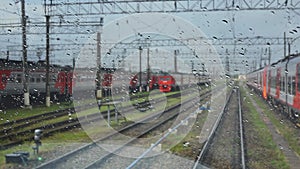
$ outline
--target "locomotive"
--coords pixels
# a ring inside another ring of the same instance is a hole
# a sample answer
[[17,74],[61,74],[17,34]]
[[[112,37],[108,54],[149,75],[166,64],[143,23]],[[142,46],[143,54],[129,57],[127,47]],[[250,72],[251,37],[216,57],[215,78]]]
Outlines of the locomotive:
[[[171,73],[160,71],[156,71],[152,72],[146,72],[138,73],[133,76],[132,77],[130,81],[129,91],[134,92],[139,91],[140,86],[143,91],[146,91],[148,86],[149,90],[158,89],[162,92],[166,92],[177,91],[182,87],[183,88],[188,87],[191,85],[196,85],[200,86],[205,85],[210,85],[210,80],[209,76],[202,76],[197,78],[194,74],[190,73],[178,73],[180,72],[169,74]],[[141,80],[139,80],[139,77],[141,77]]]
[[278,105],[281,111],[288,115],[300,128],[299,112],[300,114],[300,54],[294,54],[296,55],[291,55],[284,58],[272,64],[250,73],[246,76],[247,80],[247,85],[261,93],[262,97],[266,100],[270,101],[274,105]]
[[[175,90],[179,88],[178,87],[176,83],[175,78],[168,73],[166,72],[161,71],[157,72],[146,72],[138,73],[133,76],[130,81],[129,91],[131,92],[135,92],[139,90],[140,86],[142,90],[145,91],[146,91],[148,86],[149,90],[159,89],[162,92],[170,92]],[[141,77],[141,80],[138,79]]]

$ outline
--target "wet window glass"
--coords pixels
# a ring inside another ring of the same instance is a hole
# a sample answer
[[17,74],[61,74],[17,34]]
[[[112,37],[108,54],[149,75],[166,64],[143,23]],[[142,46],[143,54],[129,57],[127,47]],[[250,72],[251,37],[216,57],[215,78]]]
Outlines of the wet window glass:
[[1,0],[0,13],[0,168],[129,168],[192,168],[297,168],[300,164],[299,154],[300,100],[300,0],[125,0]]

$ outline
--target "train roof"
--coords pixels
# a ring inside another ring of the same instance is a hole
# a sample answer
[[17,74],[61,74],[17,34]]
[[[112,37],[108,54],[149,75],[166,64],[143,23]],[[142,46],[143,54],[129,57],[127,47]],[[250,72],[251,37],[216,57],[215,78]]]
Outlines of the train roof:
[[[296,58],[300,58],[300,53],[296,53],[298,54],[292,54],[288,56],[284,57],[286,58],[281,59],[276,62],[273,63],[269,66],[274,67],[280,64],[281,63],[289,61]],[[253,71],[247,74],[250,74],[261,70],[265,68],[267,66],[263,67],[262,67]]]
[[[18,60],[11,60],[0,58],[0,67],[8,68],[13,69],[11,68],[15,68],[19,69],[22,68],[22,63],[23,65],[22,61]],[[28,61],[27,63],[30,69],[31,68],[46,68],[46,62],[44,61],[32,62],[34,61]],[[52,64],[49,66],[52,68],[59,68],[64,69],[62,68],[66,69],[71,68],[70,66],[64,66]]]
[[271,64],[271,66],[274,66],[283,62],[285,62],[291,60],[300,56],[300,53],[296,53],[298,54],[293,54],[289,55],[284,58],[279,60],[276,62]]

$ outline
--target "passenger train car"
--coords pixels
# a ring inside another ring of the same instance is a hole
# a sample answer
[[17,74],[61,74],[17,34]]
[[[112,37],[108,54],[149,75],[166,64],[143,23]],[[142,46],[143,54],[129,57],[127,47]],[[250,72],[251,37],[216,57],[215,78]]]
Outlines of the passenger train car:
[[[91,82],[95,84],[95,73],[90,71],[89,69],[86,71],[79,69],[74,72],[73,68],[69,66],[50,65],[50,80],[49,78],[51,100],[56,99],[58,100],[65,99],[72,96],[73,92],[74,85],[80,86],[80,90],[84,92],[91,86]],[[22,61],[8,60],[4,59],[0,59],[0,99],[2,104],[6,100],[12,99],[22,102],[23,90],[23,74]],[[43,101],[45,97],[46,93],[45,87],[46,85],[46,64],[43,60],[38,62],[28,62],[29,78],[28,84],[29,88],[30,98],[32,101],[36,100]],[[111,87],[112,75],[112,71],[108,68],[102,70],[102,87]]]
[[282,112],[284,112],[291,118],[296,121],[298,126],[300,127],[300,121],[299,117],[300,109],[300,54],[292,55],[281,60],[277,62],[255,71],[248,74],[247,77],[247,85],[256,90],[260,92],[263,98],[270,101],[275,105],[278,105]]
[[[23,94],[23,74],[24,76],[22,65],[22,61],[16,61],[12,60],[0,59],[0,96],[12,95],[16,95]],[[58,93],[62,94],[65,92],[65,88],[68,87],[70,94],[72,92],[71,88],[72,84],[71,85],[72,79],[72,69],[69,67],[64,67],[56,65],[50,65],[50,89],[51,93]],[[28,62],[29,78],[28,84],[29,86],[29,92],[32,94],[40,94],[45,93],[46,73],[46,66],[45,62]],[[66,81],[68,82],[66,86]]]

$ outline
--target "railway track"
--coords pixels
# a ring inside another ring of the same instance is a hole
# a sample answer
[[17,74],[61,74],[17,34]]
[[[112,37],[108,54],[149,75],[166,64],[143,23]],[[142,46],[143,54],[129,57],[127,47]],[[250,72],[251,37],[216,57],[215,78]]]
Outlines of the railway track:
[[[71,115],[75,113],[75,107],[69,108],[61,110],[44,113],[37,115],[5,123],[0,124],[0,138],[2,143],[0,147],[0,150],[7,149],[7,148],[21,144],[25,141],[31,141],[33,138],[33,131],[38,128],[44,130],[43,137],[51,136],[53,133],[65,131],[80,127],[84,123],[88,123],[98,121],[102,119],[107,117],[107,111],[102,111],[100,117],[98,112],[91,114],[87,115],[83,117],[79,117],[71,118]],[[93,107],[97,107],[96,103],[92,104],[89,104],[76,107],[76,111],[82,111],[89,108]],[[135,103],[137,104],[136,108],[147,107],[148,110],[150,102],[147,100],[141,102]],[[51,120],[55,118],[62,118],[66,119],[54,123],[52,122],[44,124],[47,120]],[[124,112],[132,110],[132,106],[126,106],[123,110]],[[134,96],[130,99],[133,100],[144,96],[145,95],[140,95],[138,96]],[[115,109],[111,109],[111,116],[114,117],[115,113]],[[178,93],[171,95],[167,97],[178,97],[179,95]],[[159,102],[160,98],[155,101]]]
[[[157,113],[150,116],[135,123],[129,125],[121,129],[117,132],[113,133],[85,146],[71,152],[57,159],[51,161],[42,165],[36,168],[66,168],[67,166],[71,166],[77,168],[98,168],[100,167],[109,160],[121,158],[117,154],[121,151],[129,151],[127,146],[134,143],[137,139],[142,137],[151,132],[162,125],[166,125],[166,127],[171,127],[166,122],[174,119],[180,113],[178,109],[181,105],[179,104],[168,109],[163,113]],[[97,144],[103,144],[110,143],[111,140],[116,137],[121,137],[120,135],[130,136],[130,139],[120,145],[113,148],[113,151],[108,152]],[[184,104],[190,104],[192,103],[190,99],[184,101]],[[203,93],[203,97],[208,97],[208,93],[204,94]],[[194,106],[187,106],[191,108]],[[131,158],[129,162],[133,161]],[[152,121],[149,123],[147,122]]]
[[234,87],[231,92],[223,111],[215,125],[207,141],[204,145],[197,159],[193,168],[201,168],[202,165],[214,168],[245,168],[245,155],[243,133],[243,122],[241,112],[241,104],[239,88],[238,87]]

